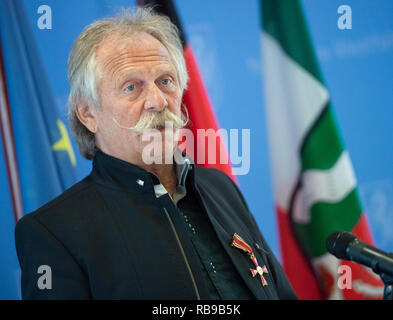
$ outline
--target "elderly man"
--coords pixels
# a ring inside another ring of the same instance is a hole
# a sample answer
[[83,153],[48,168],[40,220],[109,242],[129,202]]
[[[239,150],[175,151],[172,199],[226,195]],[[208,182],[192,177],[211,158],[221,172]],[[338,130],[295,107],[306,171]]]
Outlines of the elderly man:
[[[151,9],[140,8],[132,14],[126,12],[118,16],[97,21],[84,30],[74,44],[69,60],[69,79],[70,85],[69,114],[70,126],[82,155],[93,160],[93,169],[90,175],[38,210],[21,218],[16,227],[16,245],[22,272],[22,296],[26,299],[296,299],[295,295],[281,267],[263,238],[237,186],[224,174],[219,171],[193,165],[191,159],[176,148],[176,132],[188,122],[181,110],[182,95],[187,83],[187,74],[177,30],[168,18],[153,13]],[[148,132],[154,140],[144,139]]]

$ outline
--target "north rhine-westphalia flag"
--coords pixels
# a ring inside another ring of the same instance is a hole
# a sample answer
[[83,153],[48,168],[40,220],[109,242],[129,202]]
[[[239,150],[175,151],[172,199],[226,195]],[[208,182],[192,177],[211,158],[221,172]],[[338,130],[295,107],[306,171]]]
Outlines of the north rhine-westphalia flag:
[[301,299],[381,299],[383,291],[383,285],[379,278],[369,269],[351,262],[339,260],[326,251],[325,240],[331,232],[338,230],[350,231],[365,242],[372,243],[372,239],[368,225],[359,200],[355,175],[348,152],[345,148],[337,126],[329,95],[321,74],[299,0],[261,0],[262,18],[262,44],[267,120],[273,181],[278,222],[283,266],[295,291]]
[[219,126],[206,89],[203,82],[193,51],[187,40],[174,4],[172,0],[138,0],[138,5],[149,5],[153,6],[155,11],[168,16],[177,27],[179,31],[183,46],[183,52],[189,77],[188,84],[183,96],[183,102],[187,108],[190,119],[190,125],[187,127],[193,132],[193,146],[189,145],[191,141],[186,141],[186,151],[191,149],[195,163],[203,166],[216,168],[224,172],[234,180],[236,181],[235,177],[232,173],[232,168],[225,144],[219,134],[215,140],[216,143],[200,137],[204,136],[197,132],[218,132]]

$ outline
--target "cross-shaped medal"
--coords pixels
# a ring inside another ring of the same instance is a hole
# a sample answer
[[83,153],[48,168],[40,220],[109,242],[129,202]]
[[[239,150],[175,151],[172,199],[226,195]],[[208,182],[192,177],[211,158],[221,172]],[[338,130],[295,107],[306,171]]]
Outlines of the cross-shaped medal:
[[263,276],[264,273],[268,273],[268,271],[265,265],[263,267],[259,266],[256,258],[253,254],[251,255],[250,256],[251,260],[253,261],[256,267],[256,269],[250,269],[251,272],[253,277],[254,277],[258,274],[260,275],[261,281],[263,286],[264,286],[268,285],[266,280]]
[[269,285],[268,284],[266,280],[263,276],[264,273],[269,273],[265,264],[263,267],[259,266],[258,262],[254,254],[252,249],[239,235],[235,233],[233,236],[232,246],[234,246],[244,251],[248,254],[250,258],[253,262],[256,268],[257,269],[250,269],[252,276],[254,277],[258,274],[260,275],[261,281],[263,286]]

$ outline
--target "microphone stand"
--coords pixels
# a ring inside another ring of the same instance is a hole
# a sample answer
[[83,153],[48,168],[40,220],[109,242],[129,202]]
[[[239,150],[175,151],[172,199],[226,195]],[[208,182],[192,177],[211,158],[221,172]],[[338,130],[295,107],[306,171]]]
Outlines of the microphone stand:
[[[378,262],[371,267],[371,268],[374,272],[375,273],[379,275],[385,286],[384,289],[383,300],[389,300],[393,301],[393,275],[381,272],[379,269]],[[389,253],[387,254],[393,258],[393,253]]]
[[[383,282],[385,286],[384,290],[383,299],[384,300],[393,300],[393,276],[389,274],[383,273],[378,272],[378,265],[376,265],[372,268],[375,273],[379,274],[379,275]],[[390,254],[388,255],[393,257],[393,253],[387,253]]]
[[383,299],[386,300],[393,300],[393,277],[385,273],[381,273],[380,276],[385,286],[384,290]]

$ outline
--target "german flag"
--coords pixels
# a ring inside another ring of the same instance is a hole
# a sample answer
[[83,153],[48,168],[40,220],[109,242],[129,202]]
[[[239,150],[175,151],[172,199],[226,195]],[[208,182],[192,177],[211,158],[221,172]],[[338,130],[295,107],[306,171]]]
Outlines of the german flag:
[[216,143],[206,143],[205,138],[201,139],[202,135],[198,135],[198,132],[214,131],[216,133],[219,127],[216,117],[200,74],[196,60],[191,47],[188,43],[174,4],[172,0],[137,0],[139,6],[147,5],[153,7],[156,12],[168,16],[171,20],[178,28],[183,46],[183,52],[189,77],[188,87],[183,96],[183,102],[187,107],[190,118],[190,125],[187,127],[192,131],[194,139],[194,147],[187,145],[187,149],[192,148],[194,156],[194,160],[196,164],[208,167],[212,167],[222,171],[235,180],[236,180],[232,174],[232,170],[229,158],[223,142],[220,136],[215,139]]

